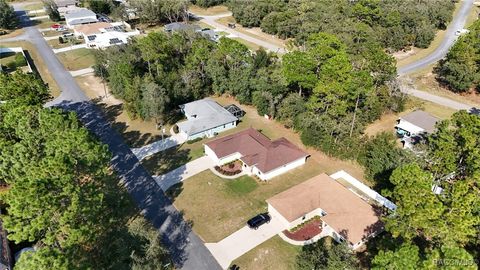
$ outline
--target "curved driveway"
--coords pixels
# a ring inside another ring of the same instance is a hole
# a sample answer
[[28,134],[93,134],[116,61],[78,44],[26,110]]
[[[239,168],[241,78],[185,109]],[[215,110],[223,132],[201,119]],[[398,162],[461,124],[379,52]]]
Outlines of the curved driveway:
[[446,31],[444,39],[436,50],[429,55],[413,63],[405,65],[405,66],[398,68],[398,75],[404,75],[410,73],[423,68],[441,59],[447,54],[449,49],[455,42],[457,37],[455,34],[456,31],[464,28],[465,26],[466,20],[473,5],[474,0],[463,0],[462,5],[457,13],[448,27]]
[[[36,48],[62,92],[60,96],[45,106],[57,106],[75,112],[86,127],[108,146],[113,157],[111,164],[133,199],[146,218],[159,230],[164,244],[171,253],[176,266],[181,269],[192,270],[214,270],[221,269],[201,239],[195,234],[184,220],[182,215],[172,204],[152,178],[139,162],[128,146],[124,143],[123,139],[110,125],[99,108],[89,100],[79,87],[71,75],[59,61],[38,30],[34,26],[30,26],[30,20],[24,15],[23,21],[25,33],[21,38],[31,42]],[[26,12],[17,11],[20,15]]]

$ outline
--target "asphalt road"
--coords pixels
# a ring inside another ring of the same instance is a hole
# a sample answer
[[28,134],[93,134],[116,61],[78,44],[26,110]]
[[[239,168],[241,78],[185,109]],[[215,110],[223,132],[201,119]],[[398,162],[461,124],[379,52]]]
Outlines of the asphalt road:
[[215,20],[225,17],[231,16],[233,14],[230,12],[227,13],[210,16],[195,15],[200,21],[212,26],[219,30],[223,31],[240,38],[247,41],[258,45],[262,47],[271,52],[284,53],[286,52],[285,48],[279,46],[268,41],[259,39],[235,30],[219,23]]
[[178,268],[188,270],[215,270],[221,268],[199,237],[192,231],[190,226],[185,222],[181,213],[174,207],[170,201],[124,142],[122,137],[109,125],[100,109],[89,100],[79,87],[74,79],[59,61],[38,30],[34,26],[30,26],[27,18],[24,22],[25,34],[15,40],[24,39],[34,44],[39,54],[43,58],[48,69],[62,92],[60,96],[46,105],[60,107],[71,111],[75,111],[86,127],[108,146],[113,156],[111,164],[139,208],[145,216],[160,232],[162,236],[162,242],[171,253],[175,264]]
[[444,39],[436,50],[429,55],[417,61],[399,68],[398,69],[398,73],[400,76],[414,72],[440,60],[447,54],[449,49],[455,42],[457,38],[455,32],[464,28],[465,26],[466,20],[473,5],[474,0],[463,0],[460,9],[451,22],[446,31]]

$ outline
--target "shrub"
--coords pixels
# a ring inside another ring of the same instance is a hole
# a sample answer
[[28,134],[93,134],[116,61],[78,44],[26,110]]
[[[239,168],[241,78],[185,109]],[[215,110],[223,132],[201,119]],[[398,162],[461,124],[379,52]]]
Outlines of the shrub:
[[22,55],[24,54],[18,53],[15,57],[15,61],[16,67],[20,67],[28,65],[27,64],[27,62],[24,56]]
[[175,124],[173,127],[173,131],[176,135],[177,134],[179,133],[179,129],[178,125]]
[[200,137],[198,138],[197,138],[190,140],[187,141],[187,144],[192,144],[196,142],[200,141],[204,138]]

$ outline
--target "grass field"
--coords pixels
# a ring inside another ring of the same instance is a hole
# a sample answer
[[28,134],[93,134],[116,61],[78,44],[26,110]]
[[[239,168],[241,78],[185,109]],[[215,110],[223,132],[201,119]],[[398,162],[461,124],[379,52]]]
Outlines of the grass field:
[[207,242],[216,242],[245,226],[247,220],[256,214],[267,211],[267,205],[265,200],[280,192],[281,192],[322,172],[320,165],[313,160],[308,160],[306,164],[274,178],[267,182],[259,182],[248,176],[244,176],[236,180],[224,179],[217,176],[208,170],[194,176],[183,182],[181,187],[171,187],[178,195],[172,199],[175,205],[178,209],[183,211],[187,220],[193,221],[193,229]]
[[43,59],[38,54],[35,48],[32,43],[22,41],[20,42],[10,42],[6,43],[2,42],[0,46],[7,47],[22,47],[25,52],[26,50],[27,60],[30,56],[32,61],[33,59],[33,64],[32,68],[37,70],[41,77],[44,82],[48,84],[50,90],[53,97],[57,97],[60,93],[59,88],[52,76],[52,75],[43,61]]
[[236,37],[231,39],[236,40],[245,45],[252,51],[256,51],[262,47],[256,44],[245,40],[237,37]]
[[244,255],[232,262],[232,264],[236,264],[241,269],[249,270],[264,269],[287,270],[293,270],[297,269],[295,264],[296,260],[296,256],[300,253],[301,247],[289,244],[282,240],[278,235],[272,238],[246,253]]
[[32,3],[34,4],[30,4],[23,6],[23,9],[27,11],[38,10],[42,9],[44,7],[43,3]]
[[84,48],[83,48],[73,50],[65,52],[59,53],[58,52],[57,56],[67,70],[71,71],[78,70],[90,67],[95,64],[95,58],[91,50]]
[[219,5],[220,6],[214,6],[207,8],[202,8],[198,6],[194,5],[192,5],[189,7],[189,11],[198,15],[202,15],[209,16],[221,14],[225,13],[229,11],[227,7]]

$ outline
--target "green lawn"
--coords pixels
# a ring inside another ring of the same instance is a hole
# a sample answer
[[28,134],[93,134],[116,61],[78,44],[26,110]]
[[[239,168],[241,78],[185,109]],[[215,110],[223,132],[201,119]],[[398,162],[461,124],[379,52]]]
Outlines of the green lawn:
[[73,50],[65,52],[59,53],[58,52],[57,56],[62,63],[66,68],[66,69],[71,71],[78,70],[90,67],[95,64],[95,58],[93,54],[91,49],[81,48]]
[[42,4],[44,3],[36,3],[32,4],[29,4],[24,6],[23,9],[27,11],[38,10],[42,9],[44,5]]
[[256,44],[248,41],[247,41],[241,38],[235,37],[236,38],[231,38],[245,45],[252,51],[256,51],[260,49],[262,47]]
[[153,175],[160,175],[170,171],[179,167],[187,163],[204,155],[202,142],[197,142],[193,144],[189,144],[185,143],[179,146],[173,147],[161,152],[155,154],[142,160],[142,165]]
[[301,247],[289,244],[282,240],[278,235],[272,238],[246,253],[244,255],[232,262],[241,268],[246,270],[255,269],[264,269],[287,270],[292,270],[296,269],[296,256],[301,252]]
[[232,193],[232,194],[236,194],[241,195],[249,193],[256,189],[258,185],[257,181],[251,177],[247,176],[242,176],[238,178],[230,180],[227,181],[227,186]]
[[167,193],[176,194],[172,198],[177,209],[183,211],[186,219],[193,223],[193,229],[205,242],[217,242],[234,232],[243,227],[248,219],[257,214],[267,210],[267,205],[265,200],[277,194],[322,172],[319,164],[312,160],[308,160],[306,164],[300,167],[274,178],[267,182],[260,182],[248,176],[244,176],[235,180],[220,178],[208,170],[191,177],[184,182],[170,189]]

